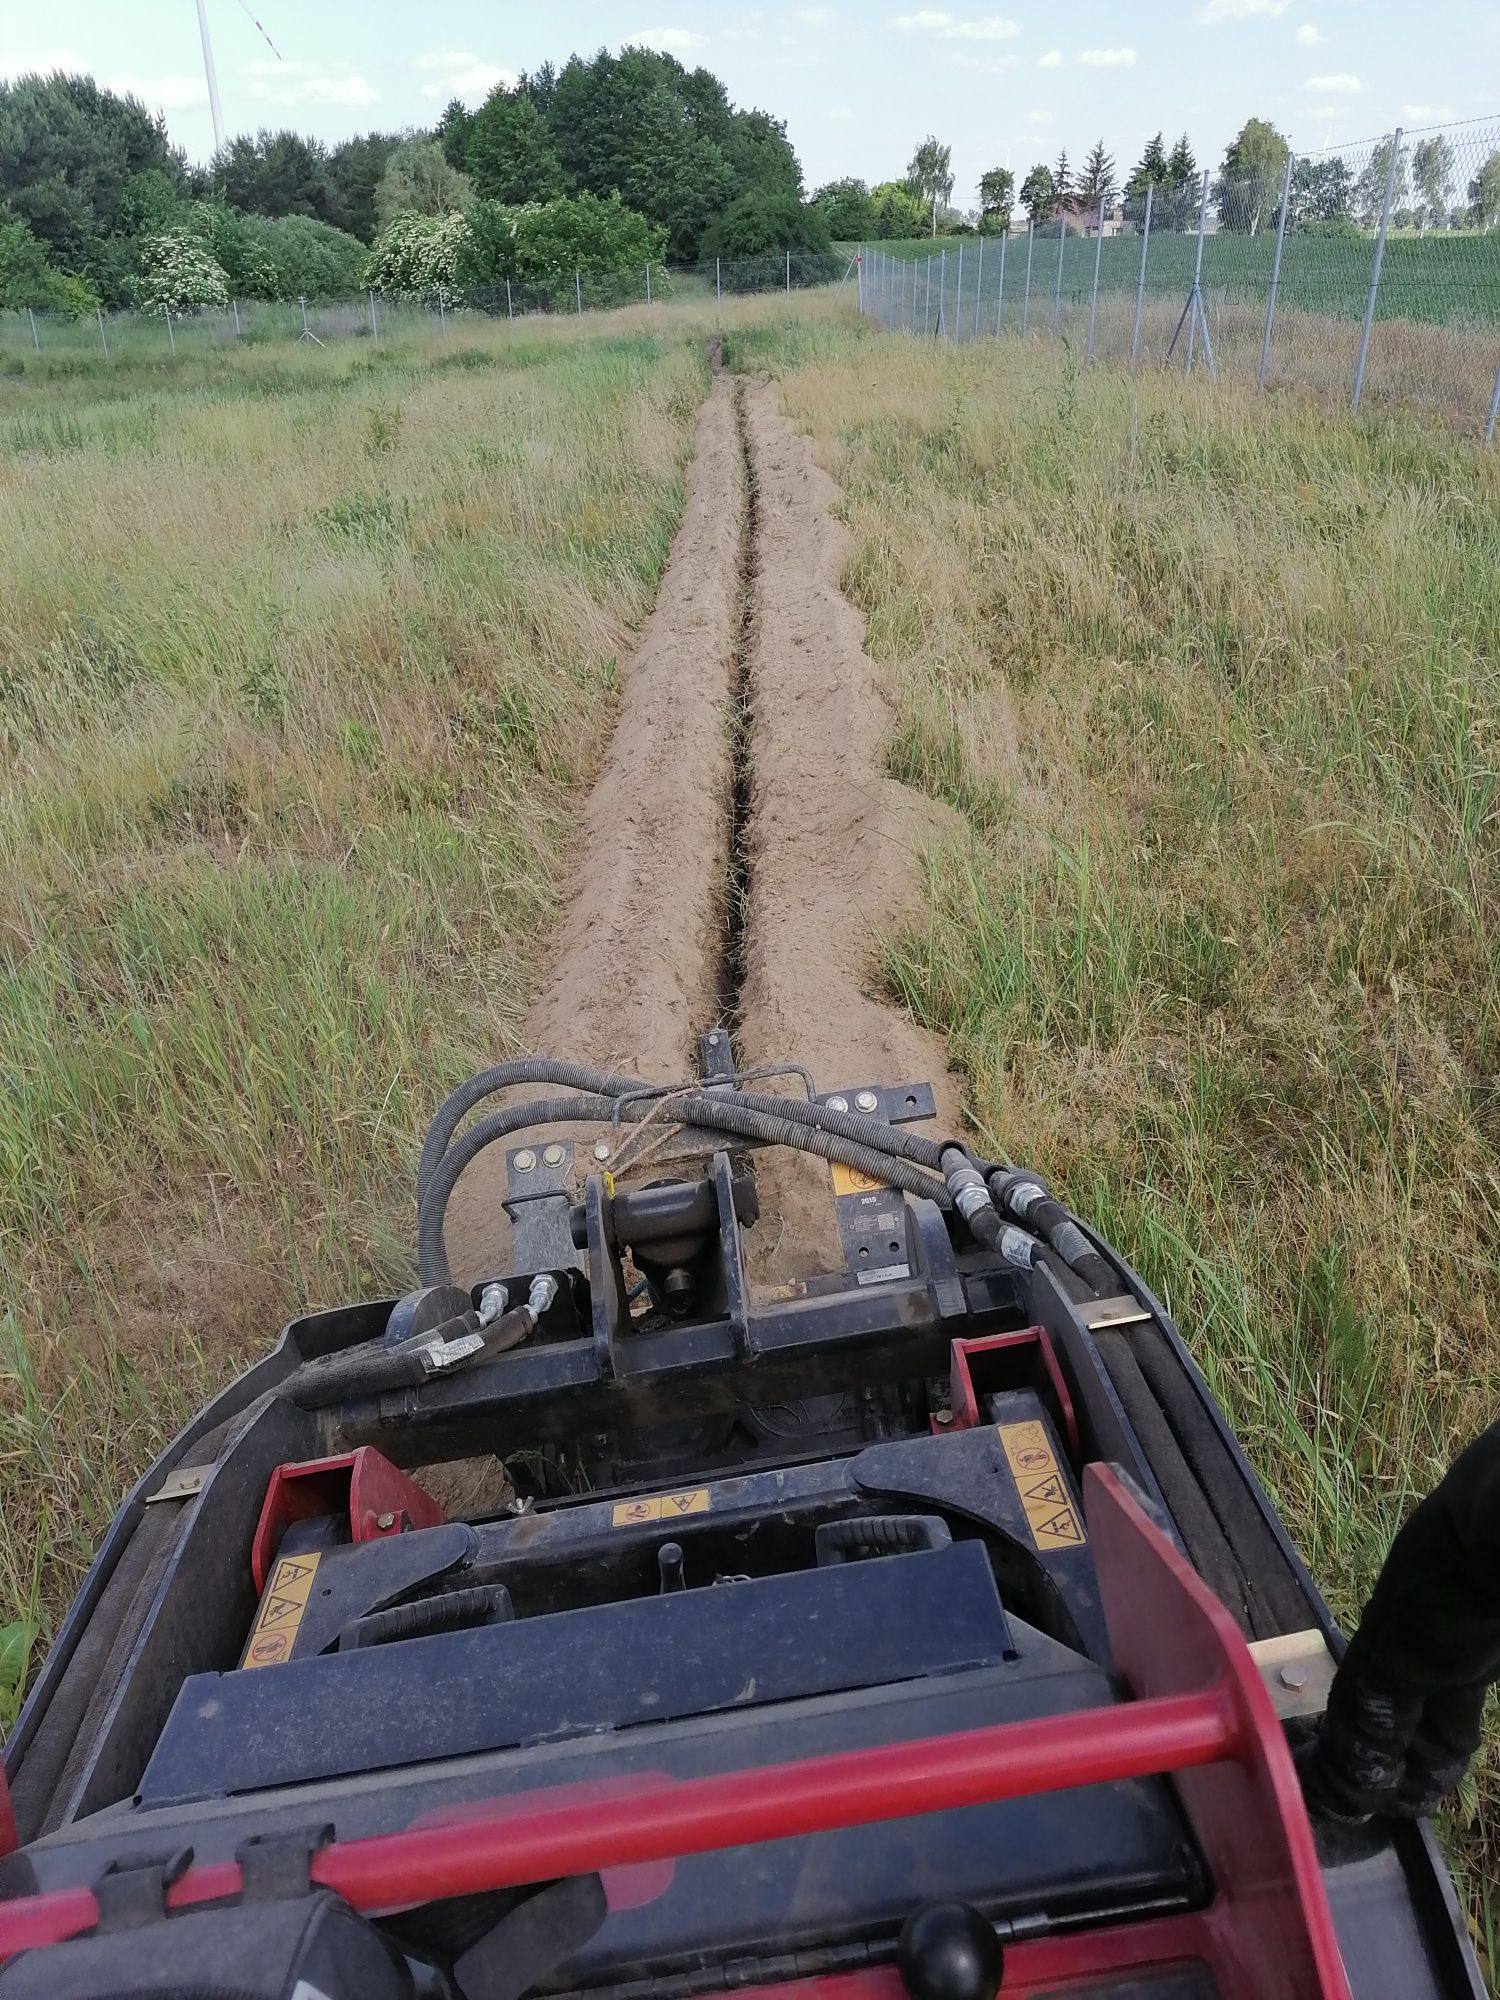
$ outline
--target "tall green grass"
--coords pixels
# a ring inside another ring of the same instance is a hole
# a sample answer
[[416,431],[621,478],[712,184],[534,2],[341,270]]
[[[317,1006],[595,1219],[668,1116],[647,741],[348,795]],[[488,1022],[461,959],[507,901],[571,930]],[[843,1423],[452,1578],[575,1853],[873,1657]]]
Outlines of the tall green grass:
[[[1164,1293],[1340,1618],[1353,1620],[1402,1514],[1500,1403],[1500,456],[1400,417],[1362,423],[1158,374],[1079,373],[1065,352],[1012,345],[955,350],[823,329],[779,365],[771,333],[735,353],[784,367],[783,394],[840,477],[855,545],[847,579],[895,701],[892,768],[955,809],[930,856],[930,908],[889,950],[892,988],[947,1039],[990,1143],[1052,1176]],[[1481,1885],[1500,1867],[1500,1763],[1493,1738],[1453,1814],[1461,1859]]]
[[553,910],[571,795],[588,778],[608,720],[618,654],[651,602],[681,504],[681,476],[706,375],[699,338],[632,327],[582,339],[566,327],[384,344],[38,366],[0,381],[0,595],[7,612],[0,682],[0,1622],[0,1721],[127,1481],[200,1399],[300,1307],[408,1282],[411,1169],[426,1112],[456,1078],[512,1041]]

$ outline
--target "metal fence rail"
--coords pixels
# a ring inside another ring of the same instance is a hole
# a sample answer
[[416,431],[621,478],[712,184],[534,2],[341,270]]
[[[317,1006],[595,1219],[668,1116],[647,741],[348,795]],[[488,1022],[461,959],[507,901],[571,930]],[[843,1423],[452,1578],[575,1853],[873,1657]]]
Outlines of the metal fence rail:
[[1345,400],[1356,412],[1366,399],[1439,408],[1493,439],[1500,402],[1500,119],[1407,131],[1321,155],[1291,155],[1279,176],[1231,181],[1208,173],[1189,190],[1151,189],[1099,229],[1093,216],[1063,216],[1001,236],[959,238],[899,251],[873,243],[865,253],[859,302],[881,325],[912,334],[961,340],[1016,334],[1065,338],[1089,361],[1108,359],[1134,366],[1167,361],[1273,384],[1285,380]]

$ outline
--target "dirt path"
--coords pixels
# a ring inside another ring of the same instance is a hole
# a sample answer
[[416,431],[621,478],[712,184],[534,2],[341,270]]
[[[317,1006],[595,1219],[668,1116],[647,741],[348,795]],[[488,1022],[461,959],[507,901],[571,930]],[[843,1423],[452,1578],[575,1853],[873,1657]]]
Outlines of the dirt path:
[[[577,891],[562,915],[546,981],[527,1017],[527,1041],[534,1050],[628,1068],[653,1081],[694,1075],[698,1034],[727,1023],[742,1066],[799,1060],[825,1089],[931,1081],[944,1131],[959,1129],[960,1100],[938,1043],[879,996],[879,941],[916,905],[925,804],[884,775],[883,745],[890,718],[862,644],[863,622],[839,589],[849,541],[832,510],[838,491],[779,412],[774,388],[717,375],[699,423],[684,512],[655,607],[625,674],[618,722],[600,777],[579,818]],[[826,1165],[775,1153],[759,1161],[762,1220],[750,1238],[754,1276],[769,1284],[841,1263]],[[456,1188],[446,1232],[456,1276],[494,1267],[504,1159],[498,1147],[478,1159]]]

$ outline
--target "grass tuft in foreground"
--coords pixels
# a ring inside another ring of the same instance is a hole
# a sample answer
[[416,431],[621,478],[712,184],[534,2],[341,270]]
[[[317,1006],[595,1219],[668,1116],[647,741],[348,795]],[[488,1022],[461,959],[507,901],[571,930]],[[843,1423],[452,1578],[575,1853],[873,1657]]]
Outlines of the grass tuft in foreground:
[[[943,1030],[993,1146],[1052,1176],[1163,1292],[1340,1618],[1351,1622],[1401,1515],[1500,1405],[1500,457],[1401,417],[1365,424],[1157,374],[1079,373],[1066,353],[1017,344],[954,350],[824,329],[780,361],[788,410],[813,431],[842,485],[855,546],[847,580],[896,703],[891,768],[956,810],[931,858],[929,914],[890,950],[889,979],[918,1017]],[[1493,1741],[1451,1818],[1460,1860],[1479,1886],[1500,1876],[1500,1756]],[[736,343],[736,359],[779,362],[769,334]],[[1475,1888],[1481,1934],[1493,1921],[1488,1895]]]
[[425,1116],[451,1082],[511,1043],[554,903],[570,793],[588,779],[608,720],[618,652],[650,605],[681,505],[681,475],[706,377],[700,336],[501,327],[456,341],[298,349],[33,371],[0,384],[0,592],[8,611],[0,700],[0,1723],[126,1484],[193,1407],[300,1307],[407,1284],[411,1174]]

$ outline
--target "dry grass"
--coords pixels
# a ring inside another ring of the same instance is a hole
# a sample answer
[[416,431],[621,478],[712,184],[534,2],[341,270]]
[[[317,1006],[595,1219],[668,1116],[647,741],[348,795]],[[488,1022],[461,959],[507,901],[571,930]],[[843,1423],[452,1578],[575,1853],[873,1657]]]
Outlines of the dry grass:
[[[406,1284],[410,1173],[424,1117],[444,1087],[510,1041],[554,905],[570,794],[589,777],[609,714],[618,651],[649,606],[681,504],[681,473],[706,378],[701,339],[628,321],[615,327],[496,329],[439,342],[250,351],[167,367],[42,369],[0,385],[0,591],[8,611],[0,684],[0,1076],[0,1626],[46,1627],[127,1483],[203,1393],[301,1306]],[[0,1713],[14,1698],[23,1655],[14,1628],[0,1655]]]
[[[1150,372],[1080,374],[1058,348],[994,342],[958,350],[832,330],[735,344],[735,358],[780,366],[787,408],[813,432],[843,487],[856,550],[848,578],[897,703],[893,767],[964,813],[967,828],[932,855],[930,919],[891,952],[890,979],[923,1019],[943,1029],[995,1146],[1052,1175],[1165,1293],[1340,1617],[1352,1619],[1401,1514],[1500,1404],[1500,840],[1500,457],[1406,418],[1325,421],[1313,408]],[[1454,1813],[1460,1859],[1489,1884],[1500,1860],[1500,1759],[1493,1741]]]

